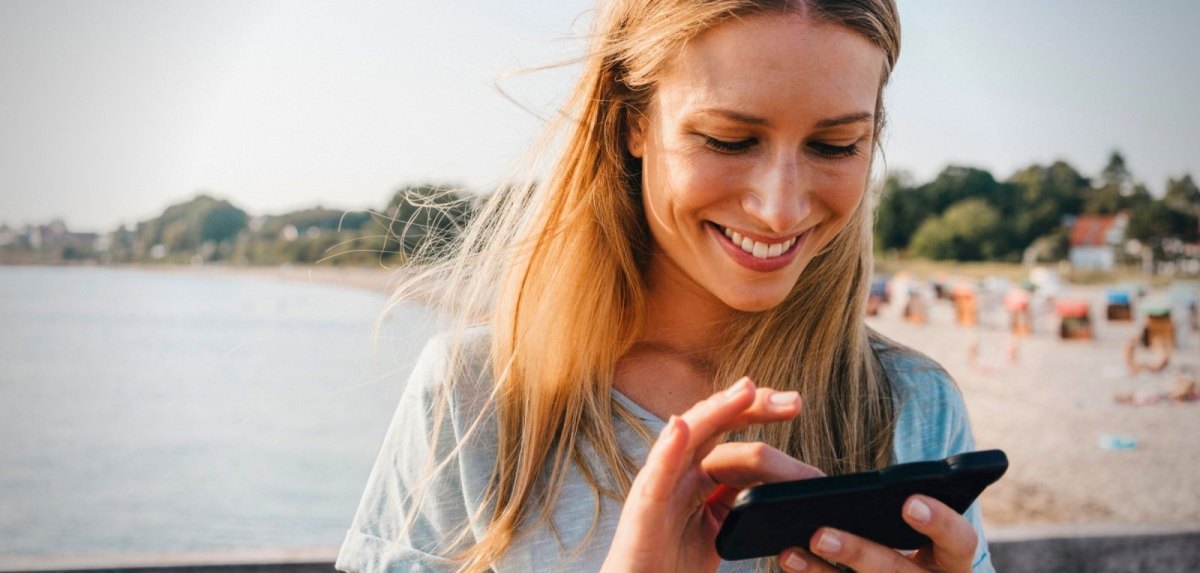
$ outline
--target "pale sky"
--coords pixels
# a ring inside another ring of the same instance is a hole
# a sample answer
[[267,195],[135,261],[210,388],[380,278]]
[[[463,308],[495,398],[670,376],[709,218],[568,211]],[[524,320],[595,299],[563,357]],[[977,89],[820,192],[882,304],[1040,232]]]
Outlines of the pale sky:
[[[400,185],[429,181],[459,183],[478,190],[491,189],[528,145],[542,123],[496,91],[493,82],[508,72],[555,62],[577,53],[592,3],[580,0],[325,1],[0,0],[0,223],[20,225],[62,218],[75,230],[105,230],[147,219],[201,191],[228,199],[255,215],[320,205],[341,209],[380,208]],[[1189,0],[936,1],[900,0],[905,46],[886,98],[891,124],[886,147],[889,168],[906,170],[924,182],[950,163],[982,167],[1001,180],[1027,165],[1065,159],[1088,176],[1098,174],[1112,149],[1122,150],[1136,178],[1160,194],[1168,177],[1200,176],[1200,69],[1196,62],[1200,3]],[[548,112],[570,88],[571,69],[512,77],[501,83],[527,106]]]

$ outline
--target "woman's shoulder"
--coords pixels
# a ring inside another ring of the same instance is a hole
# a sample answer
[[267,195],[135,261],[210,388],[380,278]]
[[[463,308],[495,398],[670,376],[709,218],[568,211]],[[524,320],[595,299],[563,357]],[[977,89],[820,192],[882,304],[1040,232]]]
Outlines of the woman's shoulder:
[[421,396],[423,402],[430,402],[441,393],[449,391],[450,403],[456,406],[473,403],[477,409],[491,392],[492,387],[491,354],[491,329],[485,326],[473,326],[468,328],[452,331],[441,332],[429,338],[413,368],[405,392],[411,396]]
[[871,347],[898,399],[910,399],[924,397],[945,397],[958,395],[958,388],[953,379],[941,364],[921,352],[875,333],[871,340]]
[[894,453],[897,463],[942,458],[957,452],[973,449],[973,445],[965,403],[955,381],[939,363],[922,353],[891,340],[879,336],[872,339],[872,348],[892,388],[897,411],[894,446]]

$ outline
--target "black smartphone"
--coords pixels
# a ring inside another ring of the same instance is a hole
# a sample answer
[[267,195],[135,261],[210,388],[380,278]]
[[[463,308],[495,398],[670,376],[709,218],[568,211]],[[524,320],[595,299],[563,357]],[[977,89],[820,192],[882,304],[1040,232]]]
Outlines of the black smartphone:
[[932,497],[963,513],[986,487],[1001,477],[1008,468],[1007,456],[1000,450],[985,450],[954,455],[943,460],[905,463],[874,471],[762,485],[748,488],[738,495],[716,538],[717,552],[726,561],[777,555],[788,547],[807,547],[812,536],[821,526],[829,526],[861,536],[896,549],[912,550],[926,545],[930,540],[907,525],[902,516],[902,506],[909,496],[917,493]]

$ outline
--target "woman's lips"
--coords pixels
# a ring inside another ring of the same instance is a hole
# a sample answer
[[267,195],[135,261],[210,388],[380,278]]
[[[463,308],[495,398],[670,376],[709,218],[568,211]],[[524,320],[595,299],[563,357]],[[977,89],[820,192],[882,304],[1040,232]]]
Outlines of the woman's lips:
[[[706,222],[709,230],[731,258],[740,265],[748,269],[760,272],[771,272],[787,266],[795,257],[800,247],[805,242],[810,230],[788,240],[773,244],[761,242],[742,236],[738,233],[730,231],[714,223]],[[741,243],[736,243],[733,239],[740,239]],[[749,252],[744,248],[750,246]],[[755,254],[766,255],[760,257]],[[777,250],[778,254],[772,253]]]

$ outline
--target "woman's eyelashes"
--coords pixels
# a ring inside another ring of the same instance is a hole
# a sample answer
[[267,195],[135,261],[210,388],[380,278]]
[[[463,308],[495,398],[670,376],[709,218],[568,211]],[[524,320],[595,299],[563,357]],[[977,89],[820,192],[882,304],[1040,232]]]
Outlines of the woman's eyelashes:
[[[754,137],[730,140],[705,135],[704,140],[704,145],[712,150],[725,154],[738,154],[746,152],[759,143],[759,139]],[[859,141],[846,145],[837,145],[821,142],[810,142],[807,147],[820,157],[833,159],[853,157],[859,153]]]
[[858,142],[843,146],[834,145],[820,142],[814,142],[809,144],[810,149],[811,149],[820,156],[833,159],[851,157],[858,153]]
[[755,138],[749,138],[734,140],[725,140],[709,136],[704,136],[706,146],[721,153],[732,154],[740,153],[749,149],[759,141]]

